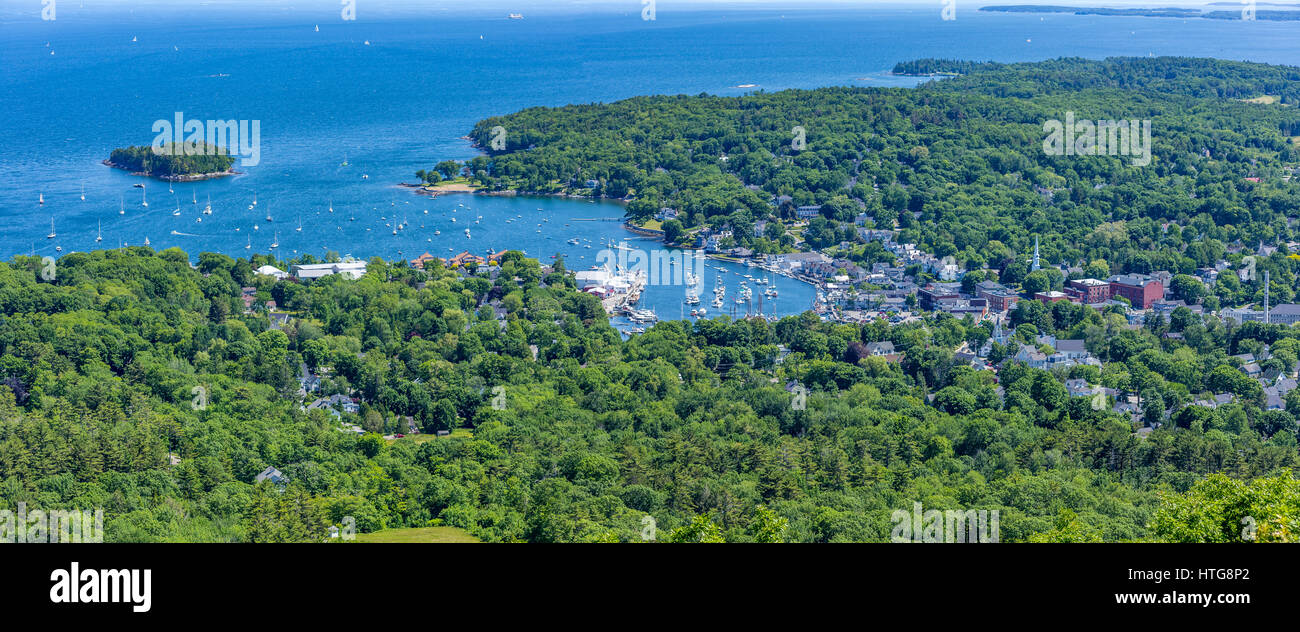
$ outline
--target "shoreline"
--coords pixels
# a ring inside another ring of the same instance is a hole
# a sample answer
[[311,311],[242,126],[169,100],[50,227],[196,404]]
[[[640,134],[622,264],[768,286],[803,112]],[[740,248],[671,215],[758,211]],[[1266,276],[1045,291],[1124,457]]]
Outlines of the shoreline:
[[104,165],[116,169],[127,171],[130,175],[157,179],[170,182],[193,182],[238,175],[242,173],[232,169],[226,171],[201,174],[191,174],[167,176],[156,175],[148,172],[138,171],[132,171],[129,167],[115,163],[107,159],[100,162]]

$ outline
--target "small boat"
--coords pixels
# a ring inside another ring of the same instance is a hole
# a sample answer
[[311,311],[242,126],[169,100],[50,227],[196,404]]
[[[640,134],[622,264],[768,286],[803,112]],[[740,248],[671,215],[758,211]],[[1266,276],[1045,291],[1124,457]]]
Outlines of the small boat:
[[296,232],[302,232],[303,228],[302,229],[301,218],[300,216],[298,225],[296,229]]
[[319,27],[317,24],[314,29],[315,32],[319,32]]
[[38,203],[42,205],[45,203],[43,197],[43,193],[40,193],[38,199]]
[[279,247],[278,238],[278,234],[277,232],[271,245],[271,248],[277,248]]
[[144,241],[144,245],[146,246],[150,246],[152,244],[147,236]]
[[248,240],[246,247],[246,249],[250,249],[251,251],[251,236]]
[[51,232],[47,235],[47,239],[53,239],[57,237],[57,234],[54,227],[54,221],[51,217]]
[[196,192],[192,192],[192,204],[196,205],[197,203],[197,199]]
[[210,195],[209,195],[203,214],[208,215],[212,215],[212,209],[210,201]]
[[85,201],[84,186],[83,184],[81,188],[81,193],[80,197],[81,201]]
[[99,222],[99,227],[96,239],[95,240],[98,244],[98,242],[102,242],[102,221]]
[[125,214],[124,207],[124,202],[122,198],[120,198],[120,204],[119,215],[123,215]]
[[332,201],[331,199],[328,210],[331,215],[334,211],[333,207],[332,206]]
[[144,187],[142,187],[142,202],[141,207],[148,207],[147,196],[147,190],[144,190]]

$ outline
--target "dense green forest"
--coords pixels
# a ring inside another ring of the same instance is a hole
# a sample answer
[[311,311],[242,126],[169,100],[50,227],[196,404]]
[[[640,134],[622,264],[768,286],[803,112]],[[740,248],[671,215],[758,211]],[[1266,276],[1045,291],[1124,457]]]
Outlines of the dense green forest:
[[164,145],[164,151],[158,152],[151,146],[138,146],[114,149],[108,161],[119,168],[163,178],[179,176],[189,176],[222,173],[230,169],[234,161],[225,148],[213,147],[199,141],[187,150],[181,145],[170,143]]
[[[1281,245],[1297,237],[1291,221],[1300,205],[1300,191],[1288,181],[1292,168],[1300,165],[1295,138],[1300,135],[1300,68],[1191,58],[1114,58],[1105,60],[1066,59],[1009,65],[927,60],[899,64],[898,73],[961,73],[911,89],[832,88],[755,94],[743,97],[673,96],[635,98],[611,104],[532,109],[479,122],[472,136],[486,148],[497,125],[508,130],[506,149],[470,160],[468,173],[490,188],[625,198],[631,218],[647,218],[664,206],[679,210],[682,228],[731,226],[739,242],[764,253],[795,242],[779,232],[753,238],[750,225],[765,218],[793,219],[796,206],[821,204],[821,213],[799,235],[812,248],[857,242],[844,256],[866,264],[893,260],[876,245],[862,243],[852,223],[865,212],[868,227],[901,228],[898,240],[940,257],[952,256],[967,270],[993,269],[1004,283],[1020,283],[1029,272],[1025,260],[1039,236],[1044,259],[1112,274],[1164,270],[1184,275],[1223,259],[1239,263],[1235,245]],[[1044,121],[1066,119],[1068,113],[1081,120],[1152,120],[1152,164],[1135,169],[1126,156],[1049,156],[1043,151]],[[1300,288],[1300,278],[1285,248],[1259,264],[1271,270],[1275,302],[1289,301]],[[1243,284],[1224,284],[1224,305],[1261,300],[1262,274]],[[806,148],[796,151],[793,141],[796,126],[806,131]],[[1275,103],[1246,102],[1266,95]]]
[[[624,341],[594,296],[578,291],[560,260],[552,270],[513,251],[496,267],[451,270],[372,260],[363,279],[276,280],[253,272],[259,265],[291,265],[260,255],[245,259],[136,247],[62,256],[51,275],[38,257],[0,263],[0,507],[105,509],[108,541],[317,541],[350,516],[360,531],[451,525],[491,542],[641,542],[651,515],[661,541],[798,542],[889,541],[895,510],[998,510],[1001,541],[1241,541],[1246,517],[1258,541],[1295,541],[1300,535],[1299,388],[1280,410],[1267,410],[1260,384],[1239,371],[1236,354],[1268,352],[1262,371],[1289,374],[1300,362],[1300,327],[1227,322],[1183,308],[1133,329],[1121,310],[1025,301],[1011,315],[1014,344],[1033,344],[1038,333],[1079,340],[1104,364],[1049,372],[1006,361],[997,372],[975,370],[953,350],[989,340],[993,325],[939,315],[901,325],[824,323],[812,312],[779,320],[664,321]],[[1184,274],[1244,243],[1282,246],[1257,264],[1271,270],[1274,302],[1294,296],[1300,263],[1286,248],[1298,195],[1282,173],[1293,162],[1300,115],[1292,105],[1241,102],[1267,93],[1294,100],[1284,83],[1297,69],[1204,60],[1152,59],[981,66],[913,90],[843,88],[746,96],[637,98],[613,104],[530,110],[479,124],[476,139],[500,124],[510,131],[508,148],[469,162],[470,175],[488,187],[626,197],[634,217],[672,205],[690,226],[751,221],[790,210],[768,204],[775,195],[825,205],[803,234],[815,246],[865,212],[873,226],[899,224],[907,239],[976,268],[1029,279],[1022,256],[1040,236],[1045,260],[1078,262],[1091,272],[1169,270]],[[1123,157],[1044,156],[1041,124],[1068,111],[1086,119],[1154,118],[1154,162],[1136,169]],[[1140,397],[1156,429],[1146,435],[1129,417],[1066,391],[1070,377]],[[1174,284],[1191,299],[1251,302],[1263,288],[1226,273],[1208,296],[1195,283]],[[361,409],[337,418],[307,403],[336,394],[355,396]],[[322,375],[320,393],[298,394],[303,366]],[[1234,401],[1212,408],[1191,404],[1211,393],[1232,393]],[[868,343],[893,342],[897,360],[872,356]],[[807,129],[807,149],[788,149],[794,125]],[[291,318],[273,325],[263,305],[272,299]],[[288,482],[255,481],[270,466]],[[991,347],[994,362],[1014,351],[1010,343]],[[423,435],[386,440],[415,423]],[[254,287],[253,308],[245,311],[244,287]]]
[[[1172,413],[1163,427],[1140,439],[1128,419],[1067,395],[1061,376],[1011,363],[995,376],[954,361],[954,345],[988,338],[989,327],[946,317],[906,326],[828,324],[810,313],[781,320],[662,322],[644,334],[623,342],[592,296],[574,290],[570,276],[511,252],[495,279],[436,268],[423,272],[374,260],[361,280],[278,281],[251,272],[270,259],[237,260],[205,253],[193,269],[183,252],[133,248],[64,256],[54,282],[43,282],[40,259],[20,257],[0,269],[0,507],[105,508],[108,541],[310,541],[351,515],[359,530],[436,525],[458,526],[487,541],[640,541],[645,514],[656,518],[661,540],[885,541],[892,511],[920,502],[934,509],[998,509],[1002,541],[1206,539],[1205,530],[1239,521],[1248,509],[1264,534],[1295,534],[1297,397],[1283,411],[1261,411],[1258,384],[1241,376],[1227,355],[1271,345],[1273,363],[1294,365],[1300,352],[1300,328],[1199,322],[1185,314],[1134,332],[1121,317],[1070,304],[1055,304],[1049,314],[1024,311],[1018,337],[1041,331],[1083,337],[1107,361],[1106,368],[1077,367],[1072,375],[1166,403]],[[1192,502],[1212,472],[1230,477],[1220,488],[1269,476],[1235,492],[1244,501],[1227,506]],[[283,328],[271,328],[265,313],[242,314],[241,287],[298,315]],[[312,397],[355,392],[362,409],[339,420],[301,405]],[[384,441],[379,434],[405,430],[398,416],[411,416],[427,433],[456,428],[452,436]],[[322,392],[302,399],[295,395],[300,364],[326,370]],[[1186,405],[1193,394],[1227,388],[1240,400],[1213,410]],[[905,356],[900,364],[869,356],[863,343],[890,339]],[[253,478],[270,465],[289,478],[282,490]],[[801,411],[786,386],[794,379],[812,391]],[[194,387],[206,388],[206,407],[195,406]],[[345,421],[367,429],[363,436],[344,430]],[[504,387],[503,406],[492,406],[496,387]],[[1183,332],[1182,340],[1162,336],[1170,327]],[[487,304],[506,308],[498,322]]]

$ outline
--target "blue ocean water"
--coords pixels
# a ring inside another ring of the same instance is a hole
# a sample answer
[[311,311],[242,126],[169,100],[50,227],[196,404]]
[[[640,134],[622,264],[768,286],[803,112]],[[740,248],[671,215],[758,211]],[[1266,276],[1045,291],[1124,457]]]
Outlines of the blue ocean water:
[[[1300,24],[982,13],[962,2],[955,21],[942,21],[940,5],[731,5],[659,1],[654,21],[643,20],[641,2],[623,1],[556,9],[550,4],[522,4],[525,20],[509,20],[503,8],[358,0],[356,21],[342,21],[338,3],[222,2],[117,3],[105,6],[58,0],[56,20],[42,20],[40,1],[0,3],[0,218],[0,259],[19,254],[53,255],[129,243],[236,255],[268,251],[275,241],[282,259],[306,252],[413,258],[419,254],[518,249],[544,260],[563,253],[577,270],[595,262],[589,245],[624,239],[642,249],[616,222],[574,220],[620,216],[619,205],[575,200],[452,196],[431,200],[396,186],[439,161],[476,155],[463,137],[478,119],[530,107],[609,101],[645,93],[743,95],[751,84],[764,91],[833,85],[910,86],[916,81],[887,74],[896,62],[925,56],[1020,62],[1064,56],[1195,55],[1300,65]],[[173,119],[178,111],[188,119],[260,120],[261,160],[235,177],[172,186],[100,165],[114,147],[152,142],[154,121]],[[811,306],[813,289],[789,280],[772,312],[798,312]],[[680,291],[647,293],[645,305],[674,318],[680,309]],[[210,197],[213,215],[199,213]],[[58,236],[47,240],[52,219]]]

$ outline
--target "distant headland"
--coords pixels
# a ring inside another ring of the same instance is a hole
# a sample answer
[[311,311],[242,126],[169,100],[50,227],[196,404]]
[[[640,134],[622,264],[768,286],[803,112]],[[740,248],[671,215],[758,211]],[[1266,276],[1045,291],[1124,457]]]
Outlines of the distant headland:
[[[1215,2],[1207,6],[1231,6],[1239,7],[1231,10],[1215,10],[1205,11],[1195,8],[1119,8],[1048,5],[997,5],[981,7],[978,11],[1016,13],[1065,13],[1077,15],[1086,15],[1130,17],[1195,18],[1229,20],[1250,20],[1292,21],[1300,20],[1300,11],[1292,10],[1256,10],[1252,12],[1244,12],[1239,3]],[[1261,3],[1256,7],[1271,6],[1296,8],[1297,5]]]

